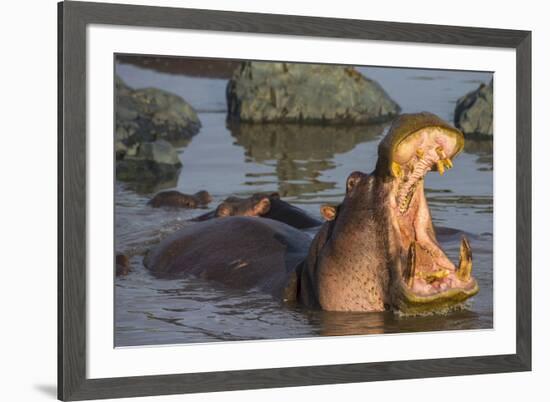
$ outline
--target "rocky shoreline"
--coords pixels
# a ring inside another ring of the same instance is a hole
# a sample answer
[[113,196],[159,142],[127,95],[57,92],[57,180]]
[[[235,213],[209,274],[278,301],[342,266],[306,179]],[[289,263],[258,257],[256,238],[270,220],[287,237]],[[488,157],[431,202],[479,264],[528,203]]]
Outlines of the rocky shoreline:
[[115,136],[116,176],[119,181],[162,181],[172,179],[177,176],[182,165],[175,148],[185,146],[199,131],[201,124],[196,112],[186,101],[177,96],[162,90],[153,88],[139,89],[134,90],[125,84],[120,78],[116,76],[116,113],[115,117],[116,125]]

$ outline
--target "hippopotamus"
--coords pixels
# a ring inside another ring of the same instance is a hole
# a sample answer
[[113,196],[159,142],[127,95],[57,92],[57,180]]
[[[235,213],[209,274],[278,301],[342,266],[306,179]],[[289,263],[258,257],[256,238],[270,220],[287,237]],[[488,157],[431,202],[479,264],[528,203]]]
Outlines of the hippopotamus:
[[158,277],[171,278],[187,275],[193,275],[209,280],[220,282],[229,287],[242,288],[255,288],[282,299],[296,299],[296,279],[295,268],[306,257],[311,240],[309,235],[284,223],[268,219],[260,219],[248,216],[234,216],[221,219],[213,219],[194,224],[181,229],[165,239],[157,246],[148,252],[144,259],[144,265]]
[[238,217],[210,220],[182,229],[163,241],[146,256],[143,264],[154,273],[171,276],[190,273],[234,286],[260,289],[287,300],[294,300],[310,308],[343,312],[381,312],[387,310],[418,314],[450,310],[476,294],[480,289],[472,273],[472,251],[466,236],[461,239],[459,263],[452,263],[438,243],[424,191],[424,176],[433,170],[442,174],[453,166],[453,159],[463,150],[464,134],[435,115],[425,112],[416,114],[404,114],[397,118],[379,145],[376,167],[371,173],[352,172],[347,179],[345,196],[311,241],[305,233],[275,220]]
[[377,165],[372,173],[354,172],[347,179],[345,196],[334,219],[325,223],[312,242],[308,256],[299,269],[299,301],[306,305],[332,311],[382,311],[390,308],[415,313],[419,313],[449,308],[476,294],[480,290],[472,274],[472,252],[466,236],[461,240],[459,264],[453,264],[438,244],[424,190],[424,176],[433,169],[441,174],[453,166],[453,159],[464,147],[464,138],[462,133],[433,114],[425,112],[417,114],[404,114],[394,121],[389,131],[379,145]]
[[158,193],[147,204],[154,208],[166,207],[175,208],[197,208],[205,206],[212,201],[212,197],[206,190],[202,190],[194,194],[185,194],[175,190],[171,190]]
[[202,221],[218,217],[239,216],[253,216],[267,218],[285,223],[299,229],[306,229],[320,226],[322,222],[312,217],[303,210],[292,205],[281,199],[278,193],[275,192],[271,193],[255,193],[251,197],[243,198],[233,196],[227,198],[214,210],[192,219],[194,221]]

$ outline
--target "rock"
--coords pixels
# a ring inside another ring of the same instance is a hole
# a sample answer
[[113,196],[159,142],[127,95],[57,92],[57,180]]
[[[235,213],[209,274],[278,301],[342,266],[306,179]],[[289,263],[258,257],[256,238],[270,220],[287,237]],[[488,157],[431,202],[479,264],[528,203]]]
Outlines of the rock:
[[116,95],[116,121],[115,136],[116,176],[118,180],[125,181],[146,183],[148,188],[154,183],[171,181],[176,178],[182,165],[173,144],[177,146],[184,146],[198,132],[201,124],[196,113],[191,106],[181,98],[162,90],[152,88],[135,90],[127,86],[117,75],[115,79]]
[[117,76],[115,80],[116,94],[116,129],[115,134],[116,140],[128,146],[138,142],[149,142],[161,139],[183,146],[199,131],[201,124],[196,113],[192,107],[180,97],[159,89],[152,88],[133,90],[128,86]]
[[493,136],[493,83],[492,79],[489,85],[481,84],[478,89],[467,94],[459,99],[455,108],[454,121],[455,126],[461,130],[466,135]]
[[116,176],[118,180],[125,181],[161,181],[169,180],[177,176],[182,165],[175,149],[171,144],[164,140],[158,140],[151,142],[137,143],[127,149],[123,159],[117,161],[116,166]]
[[351,123],[360,124],[378,122],[390,119],[399,113],[400,108],[386,93],[379,84],[365,77],[352,67],[324,65],[283,63],[244,62],[235,72],[227,86],[228,122],[235,122],[321,123],[336,124]]

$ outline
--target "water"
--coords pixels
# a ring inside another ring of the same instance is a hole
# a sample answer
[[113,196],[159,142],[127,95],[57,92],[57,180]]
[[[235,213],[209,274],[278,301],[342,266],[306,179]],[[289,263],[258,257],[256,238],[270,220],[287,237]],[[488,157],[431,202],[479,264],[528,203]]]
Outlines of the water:
[[[136,191],[126,184],[116,183],[116,250],[131,256],[132,274],[115,280],[115,346],[123,346],[306,337],[322,335],[345,335],[489,328],[493,327],[493,277],[492,273],[493,209],[492,143],[466,140],[465,150],[455,161],[455,166],[442,177],[430,173],[426,179],[426,192],[435,225],[461,229],[469,234],[474,257],[474,273],[482,290],[469,302],[466,309],[447,314],[424,317],[400,317],[390,313],[331,313],[305,310],[299,306],[285,305],[260,292],[231,290],[196,278],[165,280],[153,278],[144,268],[141,261],[146,250],[170,233],[189,224],[188,219],[200,214],[205,210],[170,211],[150,208],[144,205],[159,188],[175,188],[188,194],[206,188],[213,196],[213,207],[229,195],[247,195],[261,191],[278,191],[284,199],[303,208],[318,218],[320,204],[342,200],[344,193],[345,178],[354,170],[371,171],[376,161],[376,150],[387,126],[344,128],[298,128],[294,126],[271,126],[232,133],[225,126],[225,80],[163,73],[127,64],[117,64],[117,73],[132,87],[159,87],[182,96],[197,109],[203,125],[201,131],[181,153],[183,168],[177,182],[162,183],[155,188],[140,188]],[[361,72],[378,81],[405,112],[430,111],[450,121],[457,98],[492,78],[490,73],[360,67]],[[440,237],[441,245],[452,260],[457,261],[460,235]]]

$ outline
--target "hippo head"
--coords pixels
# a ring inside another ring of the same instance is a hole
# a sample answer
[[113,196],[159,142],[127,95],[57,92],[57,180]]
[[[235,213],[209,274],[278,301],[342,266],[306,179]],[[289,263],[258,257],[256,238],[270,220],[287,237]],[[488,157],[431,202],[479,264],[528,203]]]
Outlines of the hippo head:
[[271,199],[279,197],[278,193],[257,193],[248,198],[232,197],[226,198],[217,208],[215,212],[216,217],[239,216],[262,216],[268,213],[271,207]]
[[202,190],[195,193],[194,196],[197,200],[200,205],[205,205],[209,204],[212,200],[212,198],[209,192],[204,190]]
[[460,248],[460,259],[456,265],[449,260],[437,241],[424,191],[424,176],[431,171],[438,171],[441,175],[453,165],[452,159],[463,149],[464,141],[462,133],[432,114],[422,113],[411,115],[402,115],[396,120],[379,146],[376,170],[370,174],[355,172],[347,178],[345,200],[338,206],[312,246],[307,262],[306,274],[302,273],[302,282],[309,282],[310,286],[302,285],[303,292],[325,310],[348,311],[379,311],[391,308],[414,314],[450,308],[476,294],[479,289],[476,281],[472,276],[472,253],[467,239],[463,238]]
[[397,259],[392,266],[392,295],[393,303],[403,310],[415,312],[430,311],[436,308],[447,308],[463,301],[476,294],[479,290],[476,280],[471,276],[472,266],[472,252],[467,238],[463,237],[460,247],[460,256],[457,264],[452,263],[438,244],[433,227],[429,208],[424,193],[424,176],[431,171],[437,171],[440,175],[444,175],[445,170],[453,167],[453,159],[464,148],[464,138],[462,133],[432,114],[422,113],[413,115],[403,115],[393,125],[390,131],[379,146],[378,161],[374,175],[388,185],[389,199],[388,217],[393,230],[392,243],[394,250],[393,257]]

